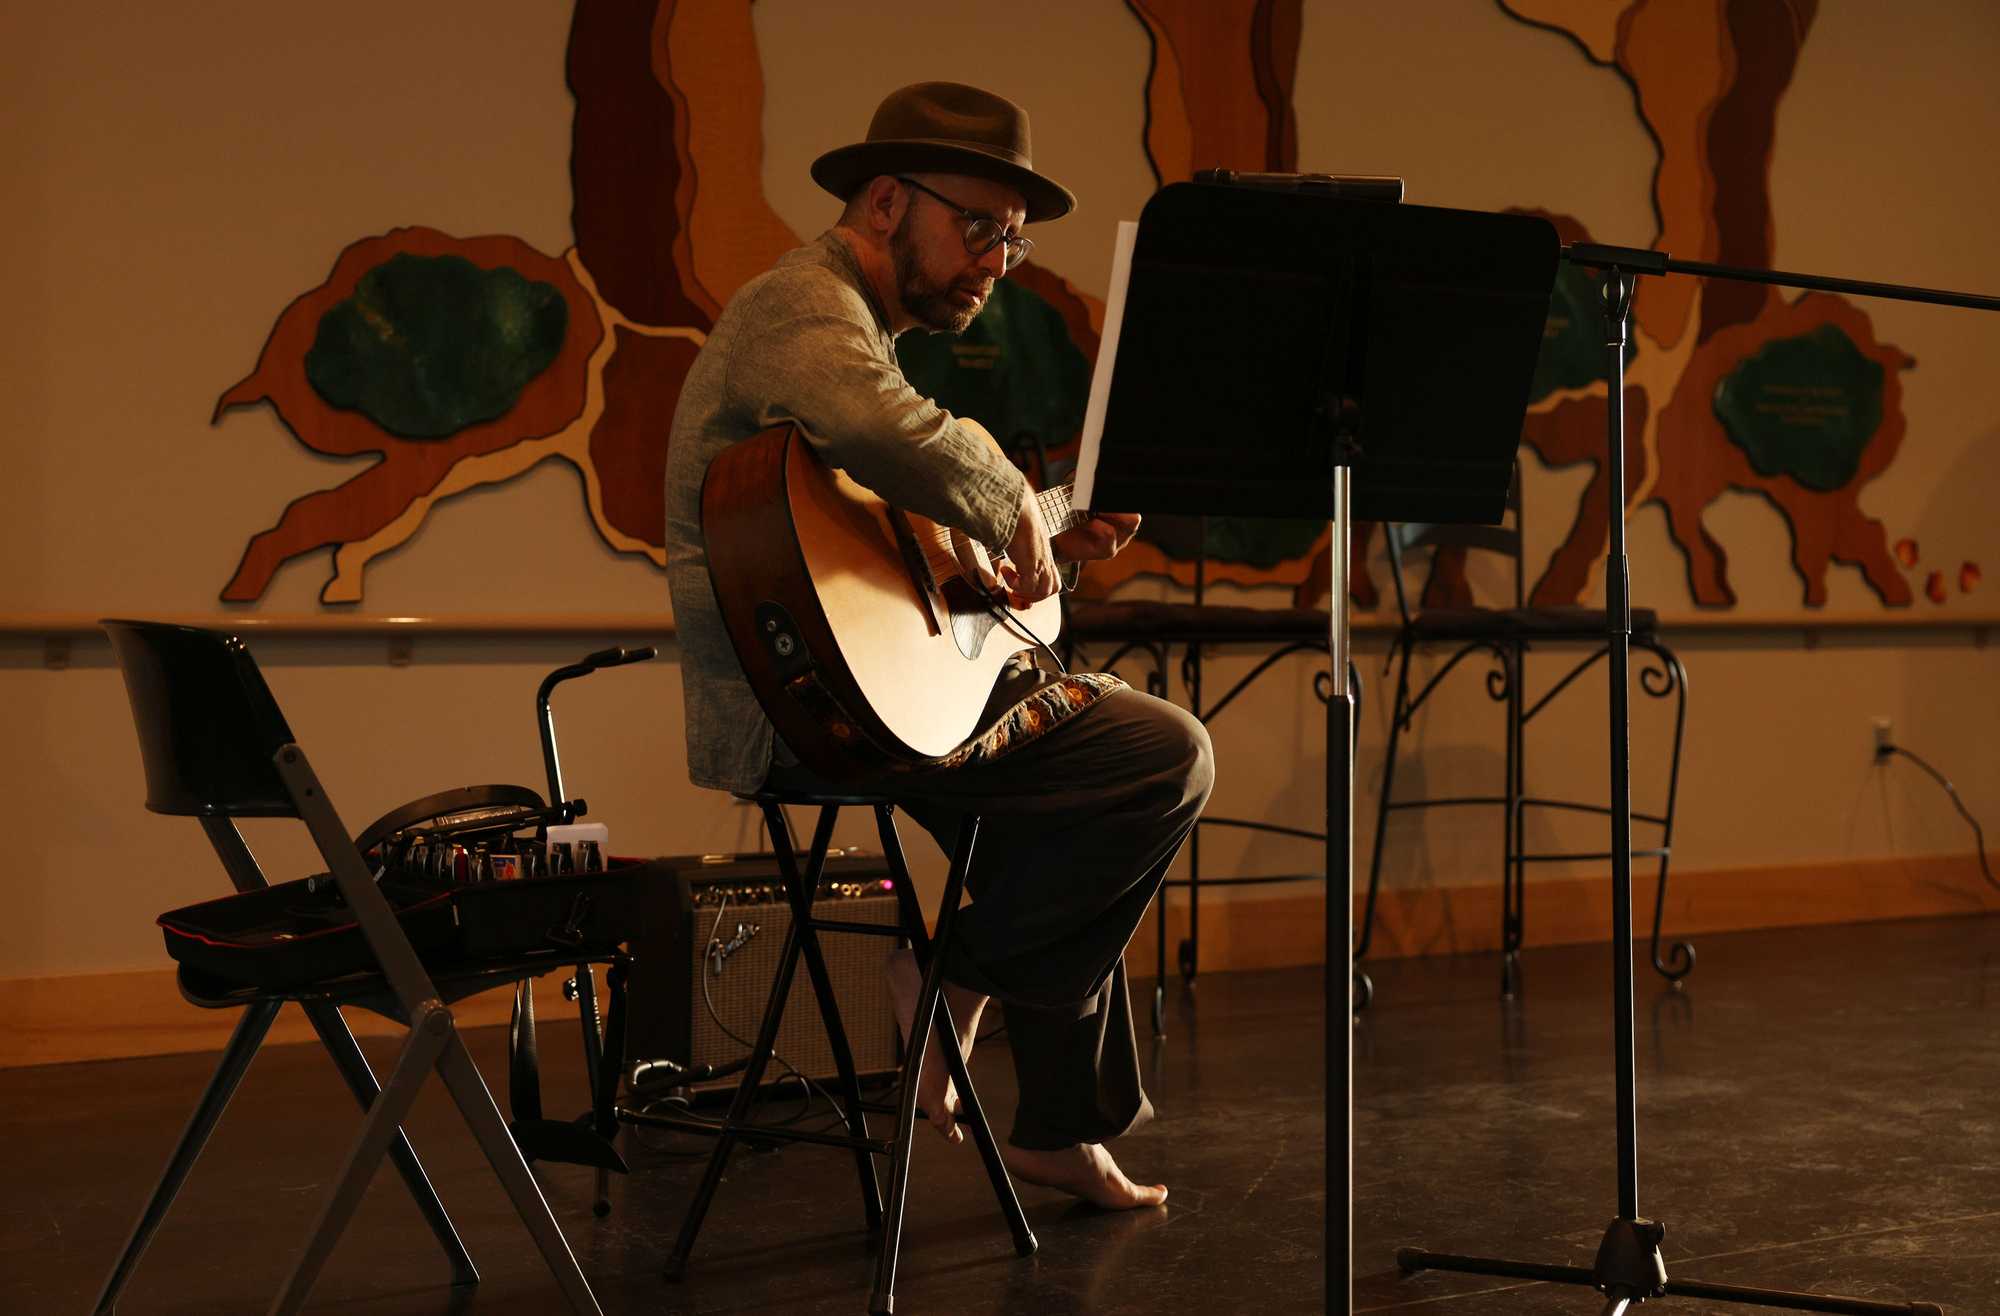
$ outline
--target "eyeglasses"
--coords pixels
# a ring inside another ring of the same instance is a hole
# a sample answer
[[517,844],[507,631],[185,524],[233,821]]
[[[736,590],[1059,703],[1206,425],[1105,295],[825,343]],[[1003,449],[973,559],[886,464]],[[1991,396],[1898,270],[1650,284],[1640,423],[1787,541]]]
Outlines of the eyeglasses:
[[897,180],[929,196],[955,212],[966,222],[963,239],[967,253],[981,257],[1000,245],[1005,244],[1004,269],[1011,270],[1027,257],[1034,245],[1033,239],[1006,233],[1003,225],[993,217],[977,213],[961,206],[911,178],[896,175]]

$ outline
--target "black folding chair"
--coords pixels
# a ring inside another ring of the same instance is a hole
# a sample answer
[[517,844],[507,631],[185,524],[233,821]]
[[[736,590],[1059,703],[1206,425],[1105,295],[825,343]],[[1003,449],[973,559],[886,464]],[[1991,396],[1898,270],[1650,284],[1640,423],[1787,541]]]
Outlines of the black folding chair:
[[[573,1313],[597,1313],[601,1309],[456,1027],[448,1002],[575,964],[576,954],[558,948],[486,962],[422,961],[293,735],[245,645],[233,635],[190,627],[117,620],[104,622],[125,678],[145,766],[149,811],[199,819],[237,893],[255,896],[269,885],[233,820],[240,817],[291,817],[303,821],[372,955],[373,968],[279,990],[181,968],[179,990],[193,1005],[244,1011],[217,1068],[96,1302],[95,1312],[110,1313],[284,1002],[296,1001],[306,1013],[367,1116],[272,1311],[294,1313],[303,1302],[385,1153],[393,1160],[450,1261],[454,1285],[476,1284],[477,1271],[400,1126],[430,1070],[436,1069],[545,1259]],[[343,1004],[367,1008],[407,1024],[409,1030],[386,1087],[379,1086],[338,1010]]]

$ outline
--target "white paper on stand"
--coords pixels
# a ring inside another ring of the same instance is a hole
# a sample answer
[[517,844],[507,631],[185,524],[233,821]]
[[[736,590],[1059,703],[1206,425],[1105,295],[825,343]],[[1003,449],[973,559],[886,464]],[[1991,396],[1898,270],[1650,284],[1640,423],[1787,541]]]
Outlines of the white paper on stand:
[[1072,503],[1075,508],[1087,510],[1092,507],[1095,469],[1098,459],[1112,375],[1114,369],[1138,224],[1133,221],[1121,221],[1117,228],[1104,322],[1083,424]]

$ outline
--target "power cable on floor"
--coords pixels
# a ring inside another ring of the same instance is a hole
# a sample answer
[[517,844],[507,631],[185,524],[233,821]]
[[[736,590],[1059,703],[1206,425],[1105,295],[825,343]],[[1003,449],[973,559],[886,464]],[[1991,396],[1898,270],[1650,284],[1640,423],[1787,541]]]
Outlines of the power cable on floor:
[[1878,763],[1892,756],[1901,756],[1910,760],[1930,776],[1943,788],[1958,811],[1972,829],[1976,844],[1976,854],[1982,874],[1988,884],[2000,890],[2000,880],[1996,880],[1989,863],[1981,825],[1965,805],[1953,783],[1921,757],[1896,745],[1885,743],[1877,747],[1875,759]]

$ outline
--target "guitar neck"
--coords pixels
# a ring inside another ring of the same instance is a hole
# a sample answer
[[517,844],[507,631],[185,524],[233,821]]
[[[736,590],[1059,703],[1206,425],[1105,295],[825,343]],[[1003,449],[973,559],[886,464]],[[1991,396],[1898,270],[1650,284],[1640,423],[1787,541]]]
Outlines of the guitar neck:
[[1074,485],[1072,481],[1038,493],[1036,501],[1048,535],[1052,538],[1088,520],[1088,514],[1072,507]]
[[[933,524],[927,533],[909,537],[910,549],[920,554],[934,581],[941,582],[966,576],[954,539],[962,537],[940,525]],[[1046,533],[1051,539],[1089,519],[1088,514],[1074,509],[1071,504],[1072,482],[1037,493],[1036,502]],[[997,553],[997,549],[986,550]]]

